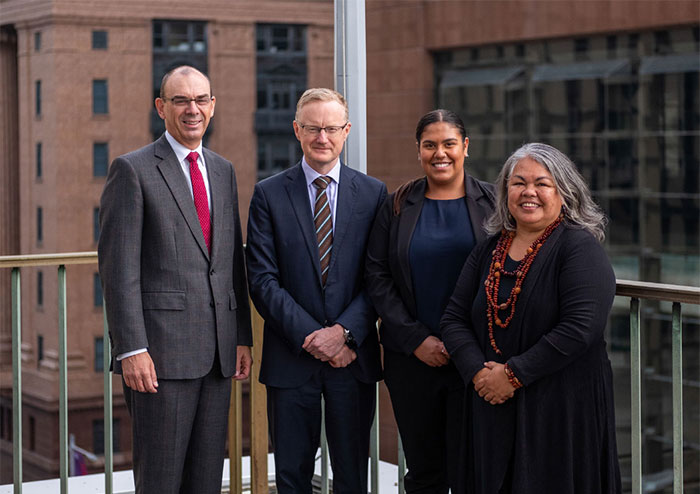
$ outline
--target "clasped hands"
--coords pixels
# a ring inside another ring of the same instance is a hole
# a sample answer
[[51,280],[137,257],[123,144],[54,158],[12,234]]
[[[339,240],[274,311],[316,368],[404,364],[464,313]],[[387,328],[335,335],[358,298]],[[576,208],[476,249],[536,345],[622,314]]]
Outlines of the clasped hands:
[[484,367],[476,374],[472,380],[476,392],[486,401],[493,405],[502,404],[514,395],[515,389],[508,379],[504,369],[505,365],[492,361],[484,362]]
[[420,360],[429,366],[434,367],[440,367],[448,364],[450,356],[446,350],[443,342],[438,338],[432,335],[425,338],[421,344],[413,351],[414,355]]
[[345,367],[354,361],[357,356],[355,351],[346,346],[344,329],[341,325],[337,323],[329,327],[320,328],[307,336],[304,341],[302,348],[308,352],[317,359],[329,363],[332,367],[337,368]]

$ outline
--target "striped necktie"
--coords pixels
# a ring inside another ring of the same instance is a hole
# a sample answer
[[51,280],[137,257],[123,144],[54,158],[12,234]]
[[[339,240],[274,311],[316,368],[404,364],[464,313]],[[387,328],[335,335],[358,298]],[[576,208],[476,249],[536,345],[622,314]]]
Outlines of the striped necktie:
[[332,217],[327,192],[327,188],[331,181],[331,177],[321,176],[312,181],[317,190],[317,193],[314,208],[314,221],[319,251],[322,282],[325,287],[330,261],[333,236],[332,221]]

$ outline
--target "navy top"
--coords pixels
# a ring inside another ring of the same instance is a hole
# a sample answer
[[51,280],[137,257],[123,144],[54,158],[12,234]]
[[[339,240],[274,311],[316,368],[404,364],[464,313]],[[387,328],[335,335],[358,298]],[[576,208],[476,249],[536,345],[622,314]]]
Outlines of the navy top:
[[409,251],[409,259],[418,320],[431,330],[432,335],[440,337],[440,319],[454,289],[463,265],[476,242],[466,202],[463,198],[448,200],[437,200],[425,198],[422,209],[411,240]]

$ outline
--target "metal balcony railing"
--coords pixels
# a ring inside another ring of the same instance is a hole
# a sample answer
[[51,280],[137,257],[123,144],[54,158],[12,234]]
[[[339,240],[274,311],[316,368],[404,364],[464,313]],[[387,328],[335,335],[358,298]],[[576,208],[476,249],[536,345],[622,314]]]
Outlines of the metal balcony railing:
[[[682,364],[682,304],[700,305],[700,288],[652,283],[618,280],[616,295],[630,298],[632,433],[632,494],[642,494],[642,422],[641,385],[642,379],[641,356],[640,299],[672,302],[672,332],[673,478],[674,494],[683,493],[683,387]],[[66,265],[97,264],[97,252],[80,252],[63,254],[0,256],[0,268],[11,269],[12,316],[13,434],[13,466],[14,494],[22,494],[22,447],[21,278],[20,271],[22,267],[57,266],[58,275],[59,389],[60,489],[61,494],[68,493],[69,457],[67,381]],[[250,493],[268,493],[268,436],[265,387],[254,378],[250,382]],[[229,424],[230,493],[242,493],[242,383],[233,380]],[[104,402],[105,494],[113,494],[112,393],[112,374],[110,370],[110,352],[107,322],[104,317]],[[370,457],[372,494],[379,493],[379,414],[375,413],[371,437]],[[254,365],[251,375],[255,376],[262,354],[262,319],[253,309],[253,355]],[[321,492],[325,494],[329,493],[328,451],[323,433],[321,446],[322,456]],[[398,491],[403,494],[403,477],[405,466],[399,439]]]

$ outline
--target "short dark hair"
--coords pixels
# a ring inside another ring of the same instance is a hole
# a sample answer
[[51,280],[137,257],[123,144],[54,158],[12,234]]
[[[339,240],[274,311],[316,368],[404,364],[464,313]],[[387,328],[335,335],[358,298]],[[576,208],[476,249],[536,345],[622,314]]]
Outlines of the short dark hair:
[[452,125],[458,130],[463,140],[467,137],[464,124],[461,118],[455,113],[449,110],[443,109],[437,109],[424,114],[418,122],[416,129],[416,140],[419,144],[422,136],[422,135],[428,125],[438,122],[444,122]]
[[213,93],[211,87],[211,82],[209,78],[206,74],[199,70],[191,66],[187,65],[182,65],[174,68],[169,71],[163,76],[160,87],[159,97],[164,100],[165,96],[165,86],[169,78],[176,73],[181,73],[186,75],[190,73],[197,73],[201,75],[206,79],[209,84],[210,88],[210,97]]

